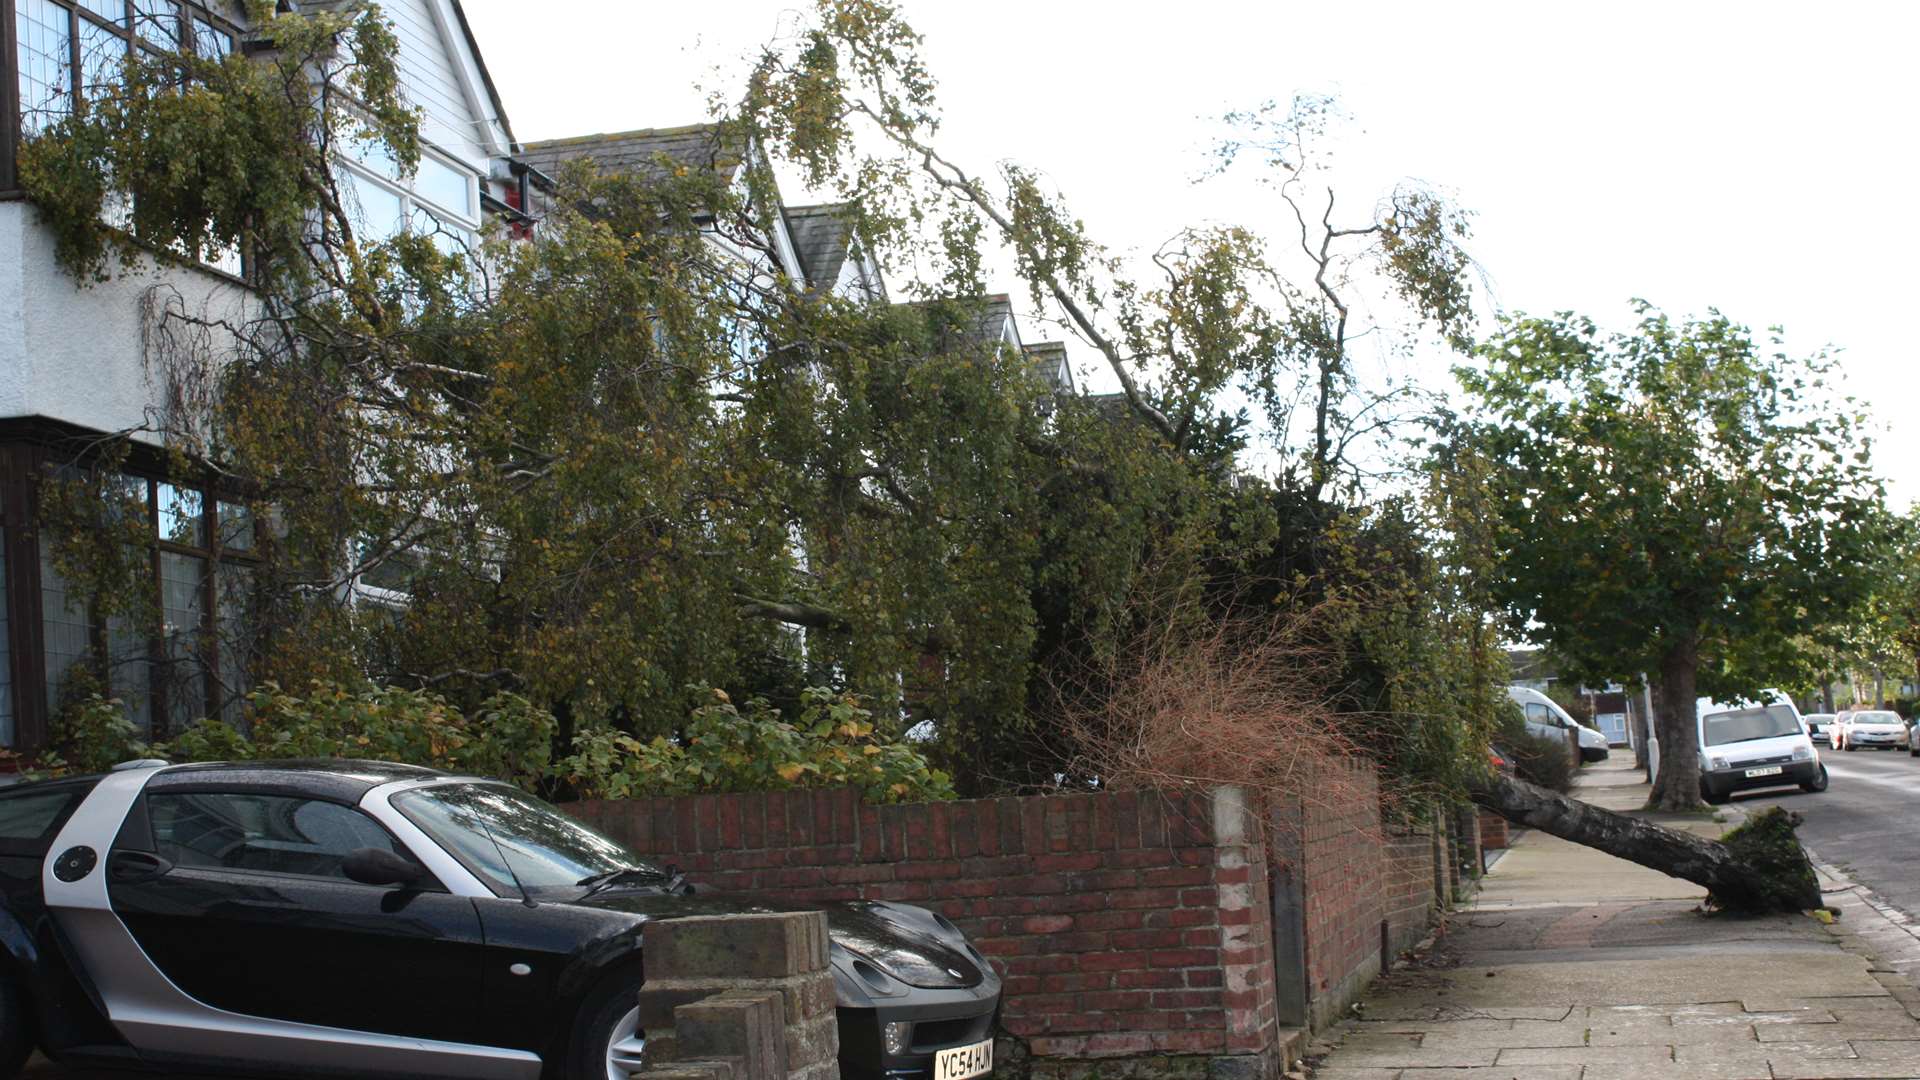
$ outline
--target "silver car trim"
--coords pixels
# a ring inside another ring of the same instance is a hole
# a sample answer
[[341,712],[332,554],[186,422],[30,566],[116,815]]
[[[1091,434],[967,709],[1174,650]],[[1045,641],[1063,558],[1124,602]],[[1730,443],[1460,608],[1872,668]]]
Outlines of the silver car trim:
[[[94,787],[60,832],[43,865],[42,881],[47,904],[100,993],[111,1023],[136,1050],[242,1063],[299,1061],[351,1070],[494,1080],[536,1080],[542,1069],[542,1058],[531,1052],[331,1028],[239,1014],[211,1007],[187,995],[152,962],[110,905],[106,859],[124,819],[150,779],[165,768],[155,766],[108,774]],[[94,849],[98,857],[91,870],[74,882],[62,882],[53,873],[60,854],[80,844]]]
[[406,791],[473,782],[467,778],[437,778],[414,779],[391,782],[369,790],[359,804],[360,808],[387,828],[428,868],[453,895],[477,899],[494,899],[497,895],[443,847],[390,802],[392,796]]

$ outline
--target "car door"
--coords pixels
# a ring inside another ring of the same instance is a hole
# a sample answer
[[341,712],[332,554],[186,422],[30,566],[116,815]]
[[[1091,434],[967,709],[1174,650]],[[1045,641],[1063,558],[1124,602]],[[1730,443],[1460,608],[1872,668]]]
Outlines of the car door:
[[356,808],[323,799],[249,791],[173,790],[147,792],[130,815],[107,861],[110,906],[154,965],[187,995],[214,1008],[248,1016],[340,1029],[460,1043],[484,1042],[480,1028],[483,939],[472,900],[432,885],[405,888],[359,884],[345,877],[342,862],[355,849],[380,846],[410,859],[413,855],[382,826]]

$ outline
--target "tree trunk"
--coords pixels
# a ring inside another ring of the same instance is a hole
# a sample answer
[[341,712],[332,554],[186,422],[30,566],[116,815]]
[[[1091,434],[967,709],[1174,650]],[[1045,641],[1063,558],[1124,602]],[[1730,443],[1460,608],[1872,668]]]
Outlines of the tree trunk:
[[1828,675],[1822,677],[1822,690],[1823,712],[1830,715],[1836,712],[1833,692],[1832,677]]
[[1759,840],[1773,847],[1749,849],[1761,854],[1744,857],[1727,844],[1606,810],[1513,778],[1495,775],[1484,779],[1474,793],[1475,801],[1509,820],[1706,887],[1713,905],[1732,911],[1759,913],[1807,911],[1824,907],[1816,876],[1792,833],[1799,816],[1771,810],[1753,820],[1769,829]]
[[1699,649],[1690,640],[1671,647],[1661,661],[1660,683],[1661,699],[1656,724],[1656,733],[1660,743],[1659,774],[1654,778],[1651,806],[1662,811],[1688,811],[1701,805],[1699,766],[1696,681]]

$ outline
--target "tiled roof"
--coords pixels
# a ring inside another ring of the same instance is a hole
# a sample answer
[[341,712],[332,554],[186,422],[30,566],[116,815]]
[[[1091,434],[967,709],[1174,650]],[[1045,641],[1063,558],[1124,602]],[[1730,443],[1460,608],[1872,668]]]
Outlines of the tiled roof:
[[731,175],[743,160],[738,148],[722,138],[714,124],[701,124],[670,128],[655,128],[527,143],[520,159],[548,176],[557,176],[567,162],[578,159],[592,160],[602,172],[611,174],[658,175],[664,162],[691,168],[708,168]]
[[850,226],[844,215],[847,203],[785,208],[785,213],[793,244],[811,293],[822,294],[830,291],[839,278],[847,258],[852,237]]
[[1057,391],[1070,392],[1074,389],[1066,344],[1059,342],[1043,342],[1026,346],[1024,350],[1035,376]]

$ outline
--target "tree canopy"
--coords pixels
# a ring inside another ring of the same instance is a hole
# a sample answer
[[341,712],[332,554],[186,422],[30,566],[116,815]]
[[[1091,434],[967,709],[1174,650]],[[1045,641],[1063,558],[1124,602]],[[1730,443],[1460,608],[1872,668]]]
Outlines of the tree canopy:
[[1883,534],[1881,489],[1867,465],[1868,446],[1849,403],[1835,397],[1825,381],[1832,365],[1823,357],[1796,359],[1718,314],[1678,321],[1642,302],[1632,333],[1605,333],[1590,319],[1573,315],[1509,319],[1457,376],[1474,400],[1441,453],[1446,466],[1484,478],[1497,567],[1489,579],[1514,631],[1546,646],[1571,667],[1565,674],[1592,682],[1650,676],[1663,692],[1658,731],[1665,753],[1656,799],[1666,809],[1697,804],[1695,692],[1732,697],[1799,682],[1807,668],[1807,638],[1827,631],[1866,594],[1871,578],[1863,572]]
[[[1071,780],[1050,686],[1117,654],[1145,627],[1334,600],[1344,708],[1373,717],[1421,716],[1419,740],[1375,739],[1385,756],[1452,766],[1475,755],[1496,675],[1475,593],[1449,573],[1439,503],[1417,497],[1376,505],[1335,479],[1348,438],[1366,423],[1347,374],[1349,290],[1383,282],[1408,319],[1461,344],[1469,332],[1463,217],[1430,192],[1404,187],[1349,225],[1283,182],[1283,234],[1309,254],[1307,278],[1290,284],[1253,228],[1197,226],[1172,239],[1143,273],[1099,245],[1035,172],[1009,165],[989,183],[940,155],[933,82],[897,9],[871,0],[822,0],[808,33],[770,49],[712,127],[720,169],[672,161],[618,176],[570,165],[531,237],[466,238],[423,221],[393,234],[367,228],[341,178],[340,158],[382,154],[403,171],[420,155],[417,124],[399,89],[393,37],[372,5],[289,14],[254,0],[254,34],[274,48],[220,59],[135,51],[122,78],[23,148],[21,175],[69,270],[84,282],[151,259],[185,264],[225,249],[246,252],[254,300],[239,317],[160,295],[148,340],[164,400],[137,438],[161,441],[180,475],[210,476],[268,527],[247,603],[249,681],[371,680],[441,693],[470,709],[509,691],[554,714],[560,751],[682,737],[714,689],[800,713],[813,686],[858,694],[882,726],[922,728],[966,793]],[[854,244],[893,266],[922,266],[908,305],[821,296],[786,276],[770,233],[781,163],[845,198]],[[1033,302],[1070,327],[1120,389],[1110,396],[1057,397],[1033,377],[1027,358],[978,333],[990,247],[1005,246]],[[1244,471],[1247,418],[1228,392],[1259,404],[1276,430],[1292,415],[1286,384],[1307,386],[1316,435],[1273,486]],[[96,609],[145,586],[112,544],[87,544],[78,525],[53,538]],[[1303,167],[1271,130],[1260,136],[1285,179]],[[99,454],[94,493],[109,494],[114,454]]]

